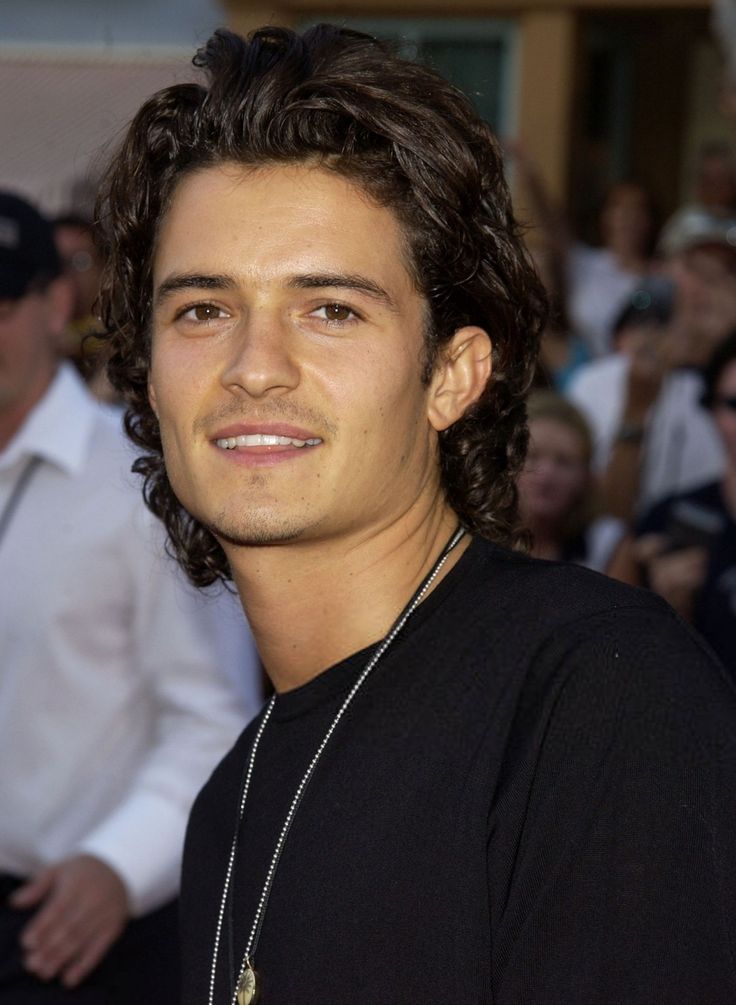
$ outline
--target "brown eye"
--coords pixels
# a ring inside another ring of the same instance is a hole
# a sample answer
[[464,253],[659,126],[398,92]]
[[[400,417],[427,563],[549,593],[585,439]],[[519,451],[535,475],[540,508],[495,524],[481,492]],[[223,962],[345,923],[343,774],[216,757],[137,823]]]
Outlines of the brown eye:
[[349,320],[353,313],[348,306],[338,303],[324,305],[325,318],[329,321],[335,321],[340,322]]
[[192,310],[194,317],[197,321],[205,321],[214,320],[220,317],[220,308],[212,304],[205,303],[196,305]]

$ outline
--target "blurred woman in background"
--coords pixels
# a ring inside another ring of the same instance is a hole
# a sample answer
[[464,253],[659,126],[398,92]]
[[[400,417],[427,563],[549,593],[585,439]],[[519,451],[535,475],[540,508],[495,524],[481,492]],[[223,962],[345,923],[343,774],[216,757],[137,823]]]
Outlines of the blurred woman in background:
[[542,390],[531,393],[528,403],[530,440],[526,463],[518,481],[520,512],[525,526],[531,531],[533,542],[531,553],[536,557],[577,563],[602,572],[606,571],[613,552],[626,531],[624,524],[613,518],[599,515],[591,472],[592,438],[586,421],[575,407],[555,392]]

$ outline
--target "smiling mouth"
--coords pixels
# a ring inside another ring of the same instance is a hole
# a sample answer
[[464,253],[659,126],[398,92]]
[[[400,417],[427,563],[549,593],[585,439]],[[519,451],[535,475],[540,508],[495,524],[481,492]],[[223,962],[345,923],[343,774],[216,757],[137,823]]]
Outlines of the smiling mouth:
[[319,438],[302,439],[270,434],[248,434],[234,437],[220,438],[215,440],[216,447],[227,450],[233,450],[239,447],[245,448],[260,447],[290,447],[301,448],[318,446],[323,441]]

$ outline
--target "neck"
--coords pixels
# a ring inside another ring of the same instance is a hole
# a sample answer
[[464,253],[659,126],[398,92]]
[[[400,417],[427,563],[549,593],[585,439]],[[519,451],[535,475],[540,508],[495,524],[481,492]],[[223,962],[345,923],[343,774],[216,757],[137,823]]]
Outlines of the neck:
[[[457,516],[446,506],[408,525],[406,519],[357,539],[340,539],[232,549],[227,549],[232,570],[263,664],[277,692],[288,691],[314,678],[325,669],[383,637],[430,570],[458,524]],[[437,585],[459,558],[470,540],[466,536],[452,552],[431,588]]]

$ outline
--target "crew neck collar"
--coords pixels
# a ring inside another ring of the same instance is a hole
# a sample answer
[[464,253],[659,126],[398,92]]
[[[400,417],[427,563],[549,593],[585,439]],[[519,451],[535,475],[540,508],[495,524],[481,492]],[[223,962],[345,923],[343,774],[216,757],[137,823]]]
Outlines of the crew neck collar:
[[[281,694],[277,695],[272,716],[274,721],[284,721],[310,713],[349,689],[361,673],[381,639],[377,639],[369,645],[326,669],[306,683]],[[399,654],[406,643],[453,591],[483,553],[483,543],[481,539],[471,538],[470,544],[453,567],[414,612],[379,664],[376,670]]]

